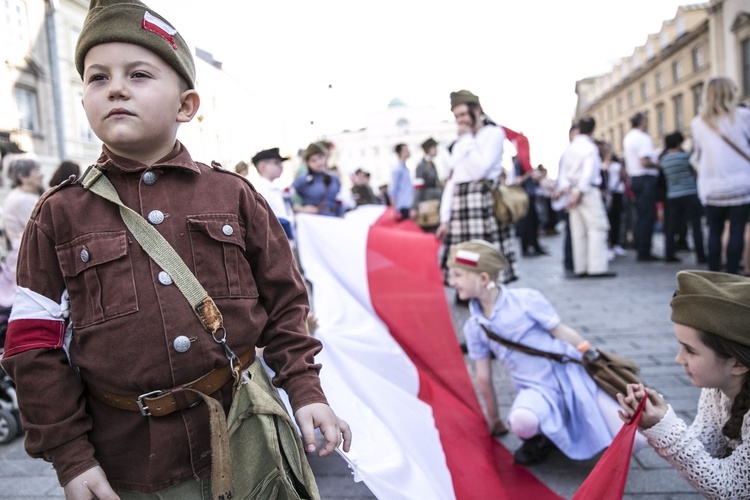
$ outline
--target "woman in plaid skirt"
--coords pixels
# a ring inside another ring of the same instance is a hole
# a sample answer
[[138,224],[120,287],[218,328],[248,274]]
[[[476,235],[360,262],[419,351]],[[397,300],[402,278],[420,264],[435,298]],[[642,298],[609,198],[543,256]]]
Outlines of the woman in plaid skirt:
[[[509,265],[502,273],[500,279],[505,284],[517,279],[513,269],[515,258],[514,248],[510,225],[499,223],[494,214],[493,201],[489,183],[484,181],[498,182],[503,171],[501,164],[505,132],[484,115],[478,97],[465,89],[451,93],[451,108],[457,123],[459,137],[452,147],[451,155],[453,166],[451,177],[447,182],[441,199],[440,214],[440,225],[435,234],[444,244],[444,248],[473,239],[482,239],[495,245],[505,257]],[[446,264],[448,253],[446,249],[441,259],[441,265],[447,278]]]

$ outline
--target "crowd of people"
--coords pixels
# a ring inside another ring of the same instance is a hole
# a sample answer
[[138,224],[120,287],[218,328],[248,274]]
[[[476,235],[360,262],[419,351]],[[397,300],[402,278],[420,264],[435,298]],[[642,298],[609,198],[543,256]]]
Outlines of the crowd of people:
[[[413,220],[444,244],[440,261],[445,280],[469,306],[470,317],[464,326],[468,358],[476,364],[477,381],[492,435],[513,432],[525,442],[514,454],[517,465],[538,464],[555,446],[571,459],[588,459],[609,445],[621,422],[628,419],[642,399],[649,399],[640,425],[647,440],[702,493],[720,497],[749,495],[750,343],[745,323],[750,317],[750,279],[738,276],[750,206],[750,111],[736,106],[733,82],[721,77],[708,81],[703,112],[690,123],[695,160],[683,150],[681,133],[668,135],[662,156],[656,154],[645,114],[636,114],[623,144],[624,165],[613,153],[613,146],[595,140],[595,119],[585,116],[572,128],[569,147],[562,153],[557,183],[548,178],[544,167],[531,168],[517,158],[508,173],[502,166],[505,131],[488,116],[477,95],[465,89],[450,93],[450,105],[457,127],[457,139],[449,145],[451,176],[440,180],[435,164],[438,142],[426,137],[414,180],[407,163],[412,152],[406,144],[394,144],[395,161],[390,184],[373,191],[366,170],[355,170],[351,195],[344,196],[337,167],[329,164],[332,143],[311,142],[302,153],[303,163],[287,190],[276,183],[288,158],[275,147],[257,152],[250,161],[261,178],[253,184],[217,166],[195,162],[176,137],[178,126],[194,118],[200,103],[192,55],[184,39],[169,23],[137,0],[125,3],[93,1],[76,46],[76,66],[85,85],[82,102],[91,127],[104,144],[93,175],[83,183],[71,182],[81,173],[75,164],[63,163],[52,181],[59,185],[44,192],[39,164],[23,157],[8,164],[12,188],[1,214],[8,251],[2,264],[15,294],[2,365],[16,382],[28,454],[51,461],[68,498],[142,498],[144,494],[201,499],[213,485],[212,417],[187,399],[194,382],[223,370],[229,373],[239,359],[225,342],[252,361],[256,347],[275,374],[274,385],[285,388],[306,451],[328,456],[341,443],[347,452],[353,437],[348,425],[326,403],[314,357],[322,344],[307,332],[308,296],[291,247],[296,213],[335,217],[362,204],[389,204],[395,221]],[[714,272],[681,272],[671,310],[680,351],[677,360],[702,392],[697,421],[688,428],[654,390],[632,385],[616,401],[602,393],[580,365],[555,363],[514,349],[513,341],[577,359],[592,355],[593,345],[561,321],[551,302],[535,289],[506,287],[516,279],[516,244],[525,258],[549,254],[537,238],[556,231],[558,219],[565,219],[565,266],[575,278],[613,277],[608,264],[623,253],[622,222],[632,207],[632,244],[640,262],[662,260],[651,252],[658,202],[665,208],[666,262],[676,262],[683,226],[691,223],[696,256]],[[189,265],[212,299],[208,314],[224,319],[206,335],[171,276],[134,243],[120,209],[88,189],[104,177],[122,200],[147,220]],[[528,212],[514,224],[496,218],[493,190],[499,181],[520,186],[529,198]],[[492,376],[493,355],[510,371],[517,393],[506,422],[500,417]],[[144,417],[144,399],[174,395],[166,415]],[[227,413],[235,393],[228,381],[211,393]],[[703,252],[701,213],[705,214],[709,229],[707,253]],[[242,161],[234,169],[243,178],[250,166]],[[320,448],[313,433],[317,427],[325,440]]]

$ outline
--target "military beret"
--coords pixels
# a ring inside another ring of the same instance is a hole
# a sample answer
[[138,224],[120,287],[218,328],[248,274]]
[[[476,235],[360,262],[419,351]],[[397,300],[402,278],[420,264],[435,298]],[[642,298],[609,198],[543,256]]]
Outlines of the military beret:
[[448,268],[456,267],[476,272],[487,272],[494,280],[498,276],[500,271],[508,268],[507,260],[495,246],[483,240],[475,239],[451,246],[447,263]]
[[128,43],[141,46],[155,53],[171,66],[185,81],[190,89],[195,88],[195,63],[190,49],[180,34],[160,15],[138,0],[90,0],[89,10],[80,33],[75,50],[75,64],[79,75],[83,77],[85,56],[90,49],[96,45],[115,42]]
[[321,146],[317,143],[311,143],[304,152],[304,156],[305,162],[312,156],[317,154],[325,156],[325,152]]
[[750,347],[750,330],[747,326],[750,322],[750,278],[730,274],[706,271],[689,270],[677,272],[678,289],[671,302],[671,321],[725,338],[746,346]]
[[428,139],[424,141],[421,145],[422,149],[426,154],[428,152],[430,148],[437,146],[438,143],[432,138],[428,138]]
[[258,162],[264,160],[273,159],[277,159],[281,161],[281,162],[286,161],[290,158],[288,157],[282,157],[279,152],[279,148],[273,148],[265,150],[259,152],[252,158],[251,162],[257,166]]
[[460,91],[450,93],[451,109],[452,109],[461,104],[469,104],[473,103],[479,105],[480,105],[479,99],[476,95],[471,92],[467,90],[458,90]]

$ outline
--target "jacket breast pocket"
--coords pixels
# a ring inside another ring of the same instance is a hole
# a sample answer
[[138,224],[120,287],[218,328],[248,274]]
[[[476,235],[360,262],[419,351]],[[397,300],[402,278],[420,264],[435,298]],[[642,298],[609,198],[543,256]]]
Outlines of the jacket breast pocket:
[[188,217],[188,227],[196,276],[211,297],[216,298],[258,298],[258,292],[250,266],[244,255],[245,251],[244,228],[240,225],[238,217],[233,214],[205,214]]
[[73,323],[78,329],[138,311],[138,306],[133,268],[125,231],[94,233],[83,235],[68,243],[55,247],[71,301],[71,312]]

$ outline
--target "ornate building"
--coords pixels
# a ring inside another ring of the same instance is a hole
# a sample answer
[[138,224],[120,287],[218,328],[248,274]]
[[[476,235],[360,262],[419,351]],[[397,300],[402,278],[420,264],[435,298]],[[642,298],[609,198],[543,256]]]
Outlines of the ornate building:
[[688,136],[689,123],[700,107],[703,85],[710,75],[712,49],[709,34],[709,3],[680,6],[675,17],[663,23],[661,31],[648,36],[644,45],[635,48],[631,56],[621,59],[609,73],[576,81],[578,100],[575,119],[585,115],[593,116],[597,123],[595,137],[610,143],[617,154],[622,153],[622,139],[630,128],[630,117],[637,112],[645,112],[649,118],[649,131],[657,146],[662,144],[664,135],[678,129]]

